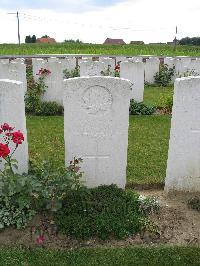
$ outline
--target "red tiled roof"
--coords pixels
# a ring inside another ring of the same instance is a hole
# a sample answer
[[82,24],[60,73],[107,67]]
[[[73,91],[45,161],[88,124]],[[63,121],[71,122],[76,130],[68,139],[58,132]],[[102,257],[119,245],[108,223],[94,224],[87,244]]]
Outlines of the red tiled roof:
[[53,38],[38,38],[36,42],[39,43],[56,43],[55,39]]

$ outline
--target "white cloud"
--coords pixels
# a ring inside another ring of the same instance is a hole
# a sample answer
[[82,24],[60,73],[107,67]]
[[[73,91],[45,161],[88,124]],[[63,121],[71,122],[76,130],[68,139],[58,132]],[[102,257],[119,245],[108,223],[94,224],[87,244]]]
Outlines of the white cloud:
[[[128,0],[109,7],[105,7],[86,12],[75,13],[65,12],[58,12],[54,10],[43,9],[33,10],[27,9],[19,11],[22,13],[20,26],[22,41],[26,35],[35,34],[39,37],[44,34],[48,34],[52,37],[55,37],[57,41],[62,41],[65,39],[80,39],[86,42],[91,42],[102,43],[107,37],[116,38],[124,38],[125,41],[129,42],[132,40],[142,40],[146,42],[164,42],[173,40],[175,33],[175,26],[178,25],[178,39],[187,36],[199,36],[199,28],[197,23],[197,19],[199,15],[200,7],[200,0],[191,0],[189,5],[187,0],[170,0],[166,1],[156,0],[142,0],[138,1],[132,0]],[[17,25],[16,18],[12,15],[7,15],[8,10],[0,10],[0,25],[6,25],[0,28],[0,42],[17,42]]]

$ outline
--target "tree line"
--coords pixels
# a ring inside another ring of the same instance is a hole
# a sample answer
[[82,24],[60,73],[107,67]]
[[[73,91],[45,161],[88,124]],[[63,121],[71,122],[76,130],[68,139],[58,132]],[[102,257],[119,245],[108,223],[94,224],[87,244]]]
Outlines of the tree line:
[[179,44],[182,45],[197,45],[195,46],[200,45],[200,37],[195,37],[189,38],[191,37],[184,37],[186,38],[181,38],[183,39],[179,40]]

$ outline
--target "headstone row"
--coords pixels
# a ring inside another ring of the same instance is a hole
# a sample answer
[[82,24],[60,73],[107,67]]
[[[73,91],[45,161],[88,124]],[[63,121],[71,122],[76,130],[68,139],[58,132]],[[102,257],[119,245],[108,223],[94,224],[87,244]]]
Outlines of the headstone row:
[[15,80],[23,82],[23,86],[24,94],[27,90],[26,71],[26,66],[22,60],[16,60],[18,59],[11,61],[5,59],[0,61],[0,79],[6,79]]
[[[92,187],[102,184],[116,184],[120,187],[124,187],[126,182],[127,149],[128,145],[128,127],[129,113],[130,91],[131,83],[124,79],[109,77],[84,77],[64,80],[64,91],[63,95],[64,99],[64,131],[66,160],[66,165],[75,157],[79,157],[83,158],[82,170],[84,171],[84,177],[87,186]],[[176,80],[175,85],[170,138],[165,187],[165,191],[179,191],[200,192],[200,107],[199,103],[200,99],[200,77],[190,77]],[[26,141],[18,147],[15,156],[19,163],[19,169],[16,171],[21,174],[28,171],[28,150],[26,126],[24,98],[24,90],[22,82],[4,79],[0,79],[0,124],[7,123],[23,132]],[[2,171],[3,167],[1,162],[0,166]]]
[[[125,187],[126,179],[127,150],[128,144],[128,131],[130,92],[130,82],[123,79],[108,77],[89,77],[87,78],[80,78],[68,79],[64,81],[64,107],[65,111],[64,118],[64,132],[66,156],[66,166],[75,156],[83,158],[82,170],[84,171],[84,178],[87,186],[92,187],[102,184],[116,184],[120,187]],[[15,156],[19,164],[18,173],[20,174],[28,172],[28,150],[26,126],[24,98],[23,85],[21,81],[4,80],[0,79],[0,124],[7,123],[24,133],[25,138],[25,142],[18,147]],[[0,168],[3,169],[2,162]]]

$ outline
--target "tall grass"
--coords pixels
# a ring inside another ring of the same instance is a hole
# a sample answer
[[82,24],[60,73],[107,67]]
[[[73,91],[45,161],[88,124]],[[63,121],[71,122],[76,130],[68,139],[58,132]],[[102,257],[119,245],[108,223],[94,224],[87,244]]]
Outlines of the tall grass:
[[200,56],[200,46],[184,46],[178,45],[175,52],[173,45],[112,45],[92,44],[60,43],[54,44],[22,44],[19,46],[16,44],[0,44],[0,55],[23,55],[46,54],[96,54],[119,55],[128,55],[132,56],[137,55],[146,55],[169,56],[181,55],[188,56]]

